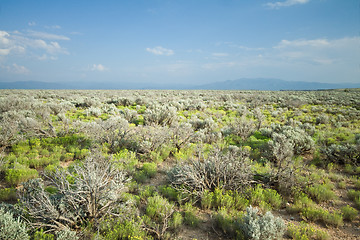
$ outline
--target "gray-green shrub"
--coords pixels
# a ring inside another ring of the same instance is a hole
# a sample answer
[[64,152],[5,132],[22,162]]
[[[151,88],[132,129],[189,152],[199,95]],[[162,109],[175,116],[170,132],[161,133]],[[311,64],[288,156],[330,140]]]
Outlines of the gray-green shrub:
[[246,239],[259,240],[269,240],[280,239],[283,237],[286,227],[284,221],[279,217],[274,217],[271,212],[266,212],[262,217],[258,213],[258,209],[250,206],[246,210],[246,212],[240,224],[240,227]]
[[57,193],[51,194],[45,190],[44,182],[40,179],[32,179],[25,183],[20,193],[20,202],[26,209],[28,214],[33,220],[32,224],[36,227],[44,227],[49,228],[55,231],[68,227],[69,229],[77,227],[87,222],[94,222],[110,214],[114,214],[122,205],[122,193],[126,190],[124,185],[127,180],[124,173],[118,170],[112,161],[103,157],[100,153],[93,152],[90,156],[86,158],[83,162],[75,164],[70,171],[59,169],[47,176],[48,183],[57,188]]
[[0,239],[3,240],[21,240],[30,239],[29,235],[27,233],[27,229],[26,224],[21,221],[19,217],[15,219],[12,213],[5,211],[4,209],[0,208]]
[[239,191],[249,186],[253,179],[253,175],[249,158],[249,152],[244,149],[233,147],[232,149],[225,152],[218,149],[213,150],[206,159],[202,156],[196,160],[191,160],[185,164],[177,165],[171,169],[168,175],[169,180],[174,188],[190,194],[194,194],[200,198],[202,194],[205,190],[213,191],[217,188],[228,190],[235,190]]

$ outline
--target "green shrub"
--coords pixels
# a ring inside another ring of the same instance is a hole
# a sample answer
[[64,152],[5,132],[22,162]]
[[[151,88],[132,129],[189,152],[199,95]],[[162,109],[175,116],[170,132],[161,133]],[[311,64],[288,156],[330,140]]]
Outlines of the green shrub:
[[139,196],[141,200],[145,200],[149,198],[150,197],[154,196],[154,195],[156,191],[155,192],[155,187],[153,186],[142,186],[139,190]]
[[178,200],[179,196],[179,192],[175,189],[170,186],[161,186],[160,185],[159,190],[161,194],[162,195],[171,201],[174,201]]
[[124,149],[120,151],[113,155],[113,159],[116,163],[118,166],[120,170],[125,170],[130,173],[133,173],[136,169],[137,164],[138,166],[138,160],[135,153],[130,151],[126,149]]
[[290,212],[301,212],[303,208],[314,208],[315,204],[305,193],[301,193],[296,196],[295,195],[294,203],[289,207],[286,209]]
[[149,178],[151,178],[155,176],[157,172],[157,167],[156,163],[144,163],[140,170],[135,173],[134,178],[137,181],[141,183],[143,183]]
[[212,208],[213,203],[212,205],[214,194],[214,193],[208,190],[205,190],[202,195],[201,200],[201,207],[204,209],[208,209]]
[[182,224],[184,219],[182,215],[180,214],[182,213],[176,212],[172,215],[171,227],[174,229],[178,229]]
[[143,170],[140,170],[136,172],[133,177],[134,179],[135,180],[139,183],[145,183],[148,178],[148,177]]
[[282,199],[281,195],[276,192],[278,191],[271,189],[263,189],[259,183],[256,187],[251,190],[250,195],[250,201],[251,205],[258,206],[265,210],[271,210],[272,208],[277,209],[281,206],[283,200]]
[[44,156],[49,156],[50,154],[50,152],[46,149],[42,149],[40,152],[41,155]]
[[234,200],[232,196],[232,191],[228,191],[224,192],[222,189],[216,188],[213,193],[212,207],[217,208],[225,207],[225,208],[229,209],[233,207],[234,205]]
[[303,208],[301,214],[302,218],[305,220],[314,222],[319,221],[323,222],[324,224],[333,226],[338,227],[343,225],[343,218],[341,213],[337,211],[330,213],[327,211],[323,209],[319,208]]
[[54,235],[48,233],[44,233],[43,229],[36,231],[33,235],[33,240],[52,240],[56,239],[54,237]]
[[[167,199],[162,197],[158,195],[152,196],[154,197],[149,197],[147,202],[146,209],[146,215],[143,216],[142,219],[149,233],[151,233],[156,236],[157,239],[170,239],[171,234],[166,230],[178,225],[180,221],[179,216],[175,216],[175,219],[173,218],[174,208],[175,208],[174,204],[168,202]],[[170,221],[174,220],[176,221]]]
[[324,230],[317,229],[310,225],[304,222],[301,222],[299,227],[291,223],[288,225],[287,232],[290,237],[295,240],[307,240],[311,239],[316,240],[325,240],[330,239],[330,237],[327,232],[323,231]]
[[360,179],[356,179],[354,182],[354,184],[355,188],[360,190]]
[[29,234],[28,236],[26,226],[20,219],[20,218],[15,219],[12,213],[6,212],[4,209],[0,208],[0,239],[15,240],[22,240],[29,239]]
[[355,199],[360,197],[360,191],[355,190],[351,189],[350,191],[349,189],[347,196],[348,194],[349,199],[354,200],[355,200]]
[[6,170],[5,177],[6,182],[14,186],[16,186],[22,182],[25,182],[30,179],[38,177],[38,173],[36,169],[24,168],[13,168],[15,169],[10,169]]
[[103,229],[104,233],[105,231],[104,239],[108,240],[133,239],[140,239],[138,240],[145,239],[149,239],[146,233],[143,229],[141,225],[141,221],[127,220],[126,219],[123,221],[118,221],[114,223],[112,221],[109,225],[108,228]]
[[188,202],[183,206],[184,210],[184,223],[187,225],[194,227],[198,226],[199,222],[199,220],[196,215],[196,208],[189,202]]
[[357,217],[358,213],[358,211],[357,210],[353,208],[348,205],[343,207],[342,206],[341,211],[343,215],[344,220],[352,221]]
[[0,189],[0,201],[15,201],[17,198],[16,193],[16,189],[14,188],[3,188],[5,189]]
[[164,198],[158,195],[156,195],[152,197],[149,197],[147,201],[148,201],[146,208],[146,214],[152,219],[157,222],[159,222],[163,221],[166,217],[171,215],[173,213],[174,209],[174,205],[170,203]]
[[65,153],[62,155],[61,154],[60,161],[65,162],[73,161],[74,159],[74,153],[67,152]]
[[29,163],[30,165],[29,158],[25,156],[19,156],[16,161],[21,164],[25,166],[30,166]]
[[265,201],[271,205],[273,209],[279,209],[283,201],[281,195],[276,192],[278,191],[271,189],[267,189],[263,192],[265,200]]
[[325,214],[325,217],[324,215],[323,220],[325,224],[337,227],[339,227],[343,225],[343,217],[340,211],[334,211],[336,212]]
[[318,202],[322,202],[332,200],[336,198],[336,196],[334,192],[332,190],[330,185],[328,184],[316,184],[313,186],[308,188],[308,191],[311,197]]
[[156,163],[152,163],[154,162],[150,163],[144,163],[142,167],[142,169],[147,176],[151,178],[155,176],[157,172],[157,167]]
[[227,236],[233,236],[237,234],[242,234],[242,231],[240,230],[239,229],[236,233],[235,226],[235,221],[233,218],[225,208],[220,208],[215,215],[214,219],[215,219],[216,226],[222,230]]
[[260,184],[259,183],[256,187],[251,190],[250,195],[250,201],[251,205],[255,206],[259,206],[265,199],[264,192],[264,190]]
[[249,200],[247,198],[246,199],[242,193],[235,191],[234,194],[234,208],[237,210],[242,211],[246,209],[249,205]]
[[353,166],[350,164],[345,164],[344,169],[345,172],[349,174],[353,174],[354,172]]
[[352,189],[348,191],[348,196],[350,200],[354,201],[355,204],[357,208],[360,208],[360,191],[354,190]]
[[304,207],[301,211],[301,215],[304,220],[309,221],[316,222],[314,221],[322,220],[324,215],[325,216],[328,212],[327,211],[320,208]]
[[343,180],[343,181],[338,182],[338,188],[341,189],[345,189],[346,187],[346,181]]

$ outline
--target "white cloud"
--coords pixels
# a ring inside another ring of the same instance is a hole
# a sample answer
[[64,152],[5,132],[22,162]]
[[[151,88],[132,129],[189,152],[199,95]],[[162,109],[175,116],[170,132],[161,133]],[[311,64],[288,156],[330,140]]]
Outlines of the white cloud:
[[101,72],[106,71],[109,69],[107,68],[101,64],[93,64],[90,68],[91,71],[99,71]]
[[352,59],[352,61],[356,61],[356,56],[359,56],[360,52],[358,47],[360,44],[360,37],[354,37],[350,38],[346,37],[339,39],[332,40],[324,39],[318,39],[306,40],[302,39],[298,40],[283,40],[275,46],[273,47],[274,51],[273,54],[278,57],[290,61],[299,61],[311,63],[324,64],[331,64],[337,62],[343,62]]
[[224,76],[230,76],[227,78],[236,78],[240,76],[255,76],[253,75],[278,78],[282,78],[286,80],[336,82],[342,81],[355,82],[359,82],[360,71],[359,67],[360,45],[360,37],[357,36],[353,37],[347,37],[335,39],[324,38],[304,39],[284,39],[270,47],[262,48],[261,52],[257,51],[243,51],[243,48],[232,49],[230,56],[221,61],[222,58],[207,58],[205,62],[200,63],[199,67],[199,71],[211,71],[214,76],[221,73]]
[[158,46],[154,48],[146,48],[146,52],[147,51],[156,55],[160,55],[169,56],[174,54],[174,51],[173,50],[164,48],[160,46]]
[[69,54],[67,50],[60,45],[58,41],[66,40],[70,40],[68,37],[60,35],[50,34],[42,32],[28,31],[24,33],[23,32],[15,31],[12,32],[0,31],[0,57],[15,55],[22,55],[26,54],[31,57],[44,60],[43,55],[48,54],[52,56],[48,58],[54,60],[58,54]]
[[70,38],[66,37],[67,36],[53,34],[44,32],[41,32],[29,30],[28,33],[29,36],[42,39],[55,40],[70,40]]
[[5,56],[9,54],[10,53],[10,49],[0,49],[0,56]]
[[9,40],[8,37],[10,36],[9,33],[8,33],[4,31],[0,31],[0,44],[5,45],[9,44]]
[[59,53],[68,54],[68,52],[63,48],[62,48],[58,42],[47,42],[43,40],[39,39],[35,39],[37,40],[31,40],[27,43],[27,47],[28,46],[35,49],[40,49],[44,50],[49,54],[55,55]]
[[27,23],[29,24],[27,25],[32,26],[36,26],[37,25],[36,22],[32,21]]
[[1,66],[1,68],[6,69],[9,73],[20,74],[25,75],[30,73],[30,70],[23,66],[19,65],[18,65],[15,63],[11,64],[13,65],[7,66]]
[[10,35],[9,33],[4,31],[0,31],[0,57],[9,55],[13,47],[11,46]]
[[302,39],[300,40],[295,40],[291,41],[287,40],[283,40],[274,48],[278,48],[295,47],[326,47],[330,45],[329,41],[326,39],[305,40]]
[[272,9],[278,9],[282,7],[287,7],[300,4],[305,4],[309,2],[311,0],[284,0],[286,1],[270,2],[264,5]]

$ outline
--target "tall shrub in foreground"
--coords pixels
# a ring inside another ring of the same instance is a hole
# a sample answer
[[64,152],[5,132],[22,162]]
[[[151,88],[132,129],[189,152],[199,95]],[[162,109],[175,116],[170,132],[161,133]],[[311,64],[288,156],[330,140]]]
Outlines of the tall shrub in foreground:
[[113,162],[105,158],[99,153],[93,152],[84,162],[76,164],[71,170],[67,171],[62,169],[58,169],[50,175],[46,176],[51,186],[56,187],[56,192],[52,194],[45,190],[44,182],[40,179],[34,179],[24,183],[20,196],[20,201],[27,210],[32,222],[35,227],[43,227],[54,231],[68,228],[75,229],[88,222],[94,223],[105,216],[116,214],[116,209],[120,206],[122,199],[122,194],[125,190],[124,184],[126,180],[124,173],[118,170],[113,166]]
[[168,174],[169,180],[174,188],[187,193],[196,195],[199,197],[207,190],[214,191],[216,188],[228,190],[243,190],[253,181],[253,173],[251,167],[251,163],[249,159],[249,152],[245,149],[236,147],[232,147],[224,151],[217,149],[213,150],[207,157],[199,156],[199,159],[192,159],[188,162],[184,164],[175,166]]

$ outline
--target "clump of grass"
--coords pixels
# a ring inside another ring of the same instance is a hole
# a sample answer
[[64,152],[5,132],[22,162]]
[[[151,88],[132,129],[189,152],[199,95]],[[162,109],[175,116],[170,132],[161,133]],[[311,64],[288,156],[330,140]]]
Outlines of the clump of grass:
[[147,162],[149,163],[144,163],[140,170],[135,173],[134,178],[137,182],[142,183],[143,183],[149,178],[151,178],[155,176],[157,172],[157,167],[156,163],[150,162],[152,163]]
[[330,238],[329,234],[325,231],[318,229],[317,229],[310,225],[304,222],[300,222],[300,226],[295,226],[297,225],[291,223],[288,225],[287,232],[290,237],[295,240],[306,240],[310,239],[319,240],[325,240],[330,239]]
[[212,204],[214,193],[208,190],[205,190],[202,195],[201,202],[201,207],[204,209],[210,209],[212,206]]
[[183,206],[184,212],[184,222],[185,224],[193,227],[197,227],[199,223],[200,222],[198,217],[196,215],[196,208],[189,202],[188,202]]
[[283,200],[280,194],[278,194],[276,190],[270,189],[264,189],[260,186],[262,185],[258,185],[253,189],[251,190],[250,195],[250,201],[251,205],[255,206],[259,206],[261,209],[265,210],[278,209],[281,205],[283,201]]
[[346,182],[347,181],[343,180],[339,182],[338,183],[338,188],[341,189],[345,189],[346,187]]
[[180,214],[182,213],[176,212],[172,215],[171,227],[174,229],[178,229],[183,223],[183,216]]
[[30,179],[38,177],[38,173],[36,169],[31,169],[25,166],[20,166],[20,164],[18,164],[12,169],[7,169],[5,178],[6,182],[12,185],[12,186],[16,186],[23,182],[25,182]]
[[347,163],[344,167],[344,172],[348,173],[349,174],[353,174],[354,172],[354,167],[352,165],[348,164]]
[[322,222],[326,225],[330,225],[336,227],[342,226],[343,224],[343,218],[342,214],[338,211],[336,211],[331,213],[321,208],[312,208],[308,207],[302,209],[301,214],[302,218],[307,221],[314,222],[318,221]]
[[16,193],[16,189],[14,188],[3,188],[5,189],[0,189],[0,201],[15,201],[17,198]]
[[360,179],[356,179],[354,182],[354,186],[356,189],[360,189]]
[[147,176],[151,178],[155,176],[157,172],[157,167],[156,163],[150,162],[152,163],[148,162],[143,164],[142,169]]
[[139,195],[140,199],[144,201],[145,200],[146,200],[150,197],[154,196],[156,192],[156,190],[154,186],[144,186],[139,189]]
[[315,207],[315,203],[304,193],[300,193],[295,197],[294,204],[293,204],[289,207],[286,209],[290,212],[301,212],[303,208],[311,208]]
[[316,201],[320,203],[321,202],[325,202],[331,200],[336,199],[336,195],[335,194],[332,190],[332,186],[329,184],[316,184],[308,188],[308,191],[311,197]]
[[357,208],[360,208],[360,191],[354,190],[352,189],[348,191],[348,194],[347,194],[350,200],[354,201],[355,204]]
[[352,221],[357,217],[358,213],[358,211],[350,206],[348,205],[343,207],[342,206],[341,211],[343,215],[344,220]]
[[170,186],[160,186],[159,189],[159,191],[161,194],[162,195],[171,201],[175,201],[179,199],[179,195],[180,195],[178,191]]

